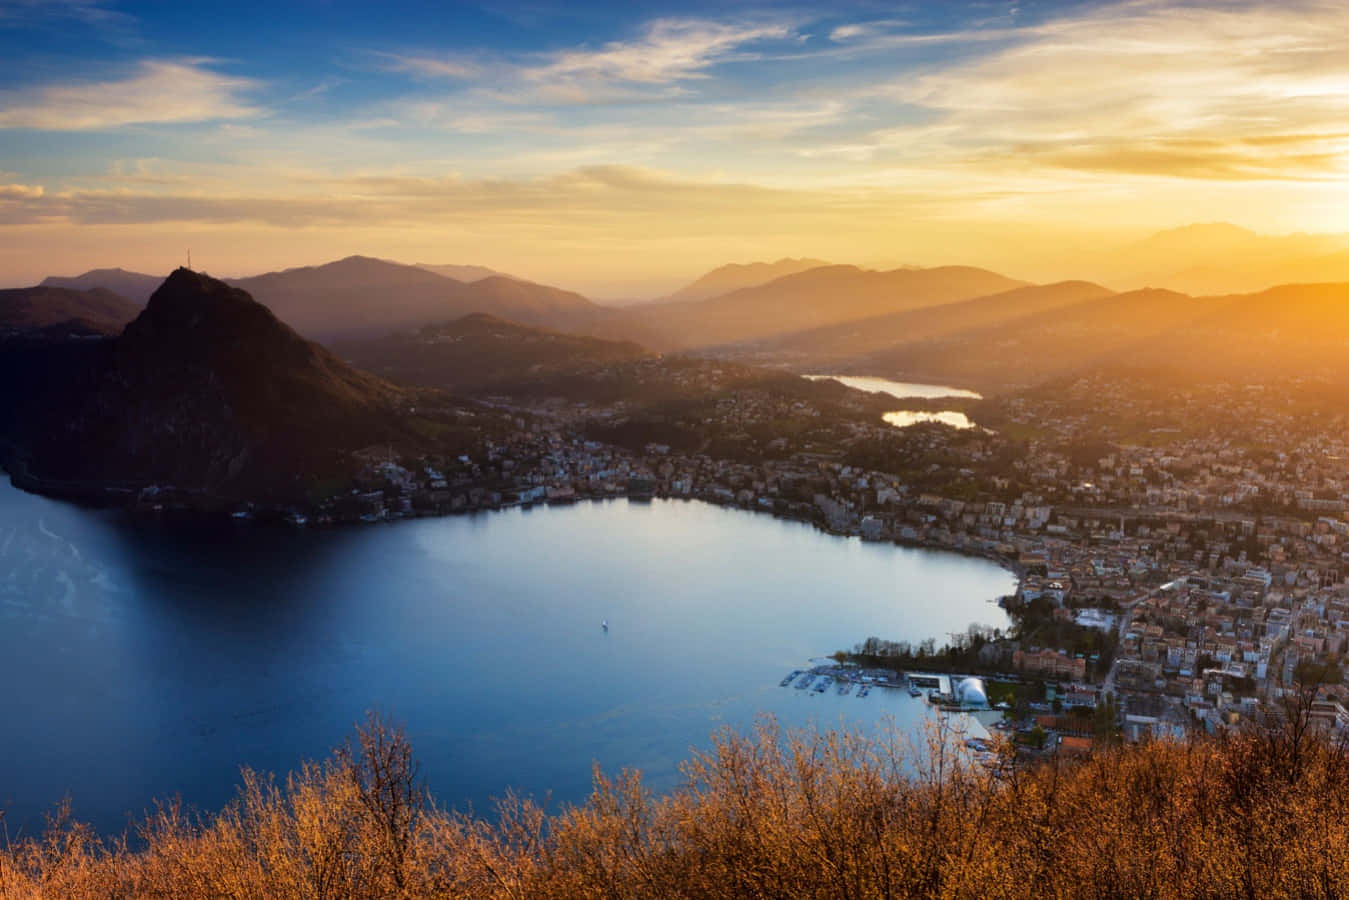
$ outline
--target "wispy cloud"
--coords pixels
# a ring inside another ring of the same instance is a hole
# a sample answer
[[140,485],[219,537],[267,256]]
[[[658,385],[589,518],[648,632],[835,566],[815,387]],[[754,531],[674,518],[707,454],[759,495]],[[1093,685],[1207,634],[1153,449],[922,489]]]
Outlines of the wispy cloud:
[[386,61],[384,66],[388,71],[409,73],[423,78],[444,78],[462,80],[477,77],[482,71],[482,65],[466,60],[450,57],[442,57],[423,55],[376,52],[376,56]]
[[851,214],[863,208],[879,211],[895,199],[873,190],[854,194],[778,189],[712,178],[695,179],[653,169],[620,165],[595,165],[534,178],[419,177],[396,175],[326,175],[319,173],[289,178],[284,188],[230,192],[220,178],[186,179],[154,175],[139,168],[117,188],[80,188],[51,192],[20,190],[9,196],[0,188],[0,212],[0,225],[59,221],[80,224],[148,224],[173,222],[219,224],[255,222],[284,227],[323,225],[360,226],[376,221],[386,225],[436,224],[448,216],[471,216],[482,225],[524,222],[565,214],[570,222],[613,227],[637,220],[654,223],[671,216],[714,216],[725,231],[740,228],[764,215],[806,220]]
[[134,21],[131,16],[111,8],[109,4],[100,0],[6,0],[0,7],[0,27],[30,26],[36,23],[71,21],[93,26],[124,28]]
[[746,23],[670,18],[651,21],[634,38],[606,43],[598,47],[574,47],[512,59],[468,59],[417,54],[380,54],[390,61],[389,68],[427,78],[474,80],[485,98],[497,103],[571,106],[686,96],[688,82],[711,77],[711,70],[724,63],[754,59],[753,44],[787,38],[792,34],[792,26],[782,23]]
[[0,184],[0,200],[8,199],[15,200],[29,200],[41,198],[44,193],[44,188],[40,185],[12,184]]
[[[1343,176],[1349,146],[1340,125],[1349,113],[1349,8],[1339,3],[1302,2],[1275,6],[1240,3],[1189,7],[1135,0],[1020,31],[1013,45],[965,64],[940,67],[890,85],[889,95],[928,113],[922,128],[929,137],[939,125],[945,154],[985,165],[1000,157],[1004,165],[1044,165],[1091,172],[1230,180]],[[900,152],[920,129],[897,128],[878,135],[877,153]],[[1280,136],[1277,143],[1261,142],[1270,135]]]
[[110,129],[133,124],[182,123],[249,118],[263,112],[243,99],[243,95],[258,86],[253,80],[222,75],[206,67],[204,60],[183,61],[144,61],[130,77],[110,81],[50,85],[0,94],[0,129],[26,129],[56,131],[85,131]]
[[648,25],[643,35],[635,40],[610,42],[595,50],[580,49],[561,52],[546,64],[527,70],[524,74],[532,80],[544,82],[566,81],[591,83],[661,85],[704,76],[705,70],[726,60],[746,45],[765,40],[786,38],[791,28],[782,24],[731,24],[700,20],[660,19]]

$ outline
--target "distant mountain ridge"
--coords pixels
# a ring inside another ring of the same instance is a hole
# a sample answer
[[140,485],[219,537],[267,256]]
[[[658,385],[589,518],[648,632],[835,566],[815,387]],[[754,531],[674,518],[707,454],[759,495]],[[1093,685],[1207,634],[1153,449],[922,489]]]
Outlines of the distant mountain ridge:
[[116,334],[138,314],[140,307],[124,297],[102,288],[83,290],[46,286],[0,290],[0,331],[26,332],[65,329],[73,332],[91,334]]
[[842,265],[831,265],[807,270],[705,300],[655,304],[633,310],[634,315],[675,346],[686,349],[761,340],[798,331],[907,310],[965,300],[1027,285],[1023,282],[983,269],[961,266],[877,271]]
[[1252,292],[1288,283],[1324,283],[1349,281],[1349,234],[1303,234],[1265,235],[1225,222],[1191,224],[1158,232],[1142,240],[1086,257],[1080,265],[1107,283],[1135,287],[1148,284],[1196,295],[1211,295]]
[[766,354],[777,354],[782,361],[808,361],[817,367],[857,358],[900,344],[932,339],[974,328],[987,326],[1055,308],[1072,306],[1083,301],[1110,296],[1113,292],[1103,286],[1083,281],[1070,281],[1047,285],[1031,285],[973,299],[929,306],[798,332],[765,342],[762,351]]
[[228,281],[245,290],[303,334],[322,341],[358,339],[381,336],[481,311],[523,323],[567,330],[582,330],[611,313],[576,293],[495,275],[467,284],[421,268],[366,257],[354,256],[329,263]]
[[49,276],[42,281],[40,286],[65,288],[79,290],[104,289],[128,299],[141,307],[164,280],[163,276],[159,276],[129,271],[119,268],[92,269],[78,276],[69,277]]
[[483,266],[475,265],[416,263],[416,267],[460,282],[472,282],[495,276],[510,278],[514,280],[524,280],[512,275]]
[[451,322],[376,339],[338,344],[333,349],[357,366],[397,382],[456,391],[480,390],[562,372],[570,372],[643,358],[650,354],[637,343],[605,340],[522,325],[477,312]]
[[674,302],[703,300],[744,288],[757,286],[783,277],[814,268],[831,265],[827,261],[808,258],[783,258],[773,262],[755,262],[744,264],[732,263],[721,266],[706,273],[688,285],[656,302]]

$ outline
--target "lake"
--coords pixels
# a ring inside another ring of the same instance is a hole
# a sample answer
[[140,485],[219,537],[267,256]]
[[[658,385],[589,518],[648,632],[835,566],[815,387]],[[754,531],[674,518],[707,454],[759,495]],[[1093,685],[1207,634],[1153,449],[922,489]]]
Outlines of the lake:
[[955,411],[924,412],[920,411],[896,411],[883,414],[882,419],[889,424],[901,428],[925,422],[935,422],[948,425],[958,429],[967,429],[975,427],[975,423],[963,413]]
[[233,795],[240,763],[284,774],[305,758],[324,757],[374,705],[405,723],[431,789],[443,804],[489,811],[489,799],[511,788],[576,803],[588,795],[592,761],[609,771],[638,766],[658,791],[677,784],[677,764],[721,725],[747,728],[763,712],[788,725],[872,727],[887,720],[916,731],[929,709],[902,691],[875,690],[866,699],[778,687],[787,671],[872,635],[915,642],[981,623],[1005,627],[1008,620],[991,600],[1015,588],[1012,574],[986,560],[836,537],[766,515],[683,501],[589,503],[349,528],[308,530],[230,524],[184,527],[84,509],[20,492],[0,480],[0,643],[10,686],[0,697],[0,793],[11,837],[69,792],[76,816],[110,833],[157,798],[175,794],[203,809],[216,809]]
[[818,374],[802,376],[813,380],[828,379],[835,380],[849,387],[868,392],[887,394],[898,399],[913,398],[942,398],[951,397],[977,399],[982,399],[982,395],[974,391],[942,385],[903,382],[899,382],[877,377]]
[[[872,393],[886,394],[897,399],[915,398],[934,399],[950,397],[980,399],[982,395],[970,390],[941,385],[890,381],[883,378],[866,376],[820,375],[805,375],[812,380],[828,379],[835,380],[849,387]],[[885,413],[882,418],[887,423],[895,427],[903,428],[922,423],[933,422],[944,424],[960,429],[974,428],[976,424],[962,412],[950,410],[929,411],[898,410]]]

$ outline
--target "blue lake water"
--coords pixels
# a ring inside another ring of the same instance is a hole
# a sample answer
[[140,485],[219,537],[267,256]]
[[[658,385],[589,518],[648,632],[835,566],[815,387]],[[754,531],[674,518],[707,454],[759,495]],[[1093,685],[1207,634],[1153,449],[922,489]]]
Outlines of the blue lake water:
[[487,810],[490,798],[511,789],[578,803],[589,793],[592,761],[609,770],[640,767],[656,790],[677,784],[679,762],[721,725],[748,728],[762,712],[787,725],[868,727],[885,719],[915,730],[929,711],[902,691],[877,690],[864,699],[778,687],[788,670],[872,635],[916,641],[963,629],[971,622],[1006,625],[1002,610],[989,601],[1014,589],[1012,574],[987,561],[836,537],[764,515],[681,501],[591,503],[342,529],[306,530],[241,525],[187,527],[134,521],[118,513],[87,510],[16,491],[0,482],[0,647],[8,684],[0,697],[0,794],[11,836],[69,793],[77,816],[113,832],[157,798],[174,795],[209,810],[232,797],[240,764],[284,774],[305,758],[324,757],[375,704],[406,724],[430,787],[443,804]]

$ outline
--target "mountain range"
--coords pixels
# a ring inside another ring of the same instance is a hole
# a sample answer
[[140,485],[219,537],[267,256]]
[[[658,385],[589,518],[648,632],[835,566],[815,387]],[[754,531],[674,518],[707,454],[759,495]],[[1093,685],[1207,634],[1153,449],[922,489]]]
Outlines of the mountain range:
[[455,264],[435,264],[417,263],[416,267],[460,282],[474,282],[490,277],[504,277],[519,281],[525,280],[484,266]]
[[745,288],[754,287],[784,277],[812,269],[830,265],[827,261],[807,258],[785,258],[772,262],[755,262],[744,264],[727,264],[712,270],[680,289],[656,302],[675,302],[703,300]]
[[246,291],[303,334],[320,341],[374,337],[462,317],[473,312],[486,312],[526,324],[581,331],[612,313],[578,294],[497,275],[466,283],[416,267],[366,257],[354,256],[319,266],[305,267],[228,281]]
[[80,275],[71,277],[50,276],[41,281],[41,286],[79,290],[103,289],[120,296],[142,307],[152,294],[163,282],[164,276],[129,271],[119,268],[93,269]]
[[635,317],[672,347],[695,348],[757,340],[868,317],[968,299],[1008,290],[1026,284],[986,270],[959,266],[881,271],[833,265],[818,267],[708,299],[654,304],[631,311]]
[[[411,266],[365,257],[350,257],[330,263],[231,280],[306,337],[327,342],[363,365],[414,382],[478,387],[512,378],[511,366],[535,367],[533,371],[618,359],[643,352],[689,352],[811,371],[843,371],[952,381],[988,388],[1036,382],[1101,361],[1126,359],[1230,372],[1302,365],[1340,366],[1346,331],[1344,284],[1288,284],[1253,293],[1190,293],[1158,287],[1122,291],[1084,280],[1035,285],[984,269],[960,266],[880,271],[803,259],[719,267],[662,301],[619,309],[595,304],[581,295],[471,266]],[[89,334],[114,333],[135,314],[134,296],[122,301],[108,292],[113,284],[141,293],[147,276],[109,268],[57,282],[93,287],[92,291],[50,286],[0,293],[0,326],[11,330],[51,328]],[[1298,254],[1312,254],[1330,272],[1349,251],[1336,250],[1337,236],[1264,236],[1221,223],[1161,232],[1134,246],[1137,270],[1168,265],[1186,254],[1197,267],[1226,258],[1234,269],[1282,265]],[[434,348],[454,342],[460,355],[447,363]],[[491,350],[493,343],[514,348],[500,357]],[[441,272],[482,277],[462,282]],[[581,338],[617,341],[614,346]]]

